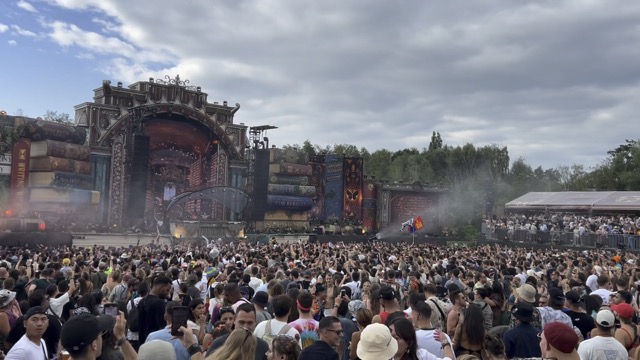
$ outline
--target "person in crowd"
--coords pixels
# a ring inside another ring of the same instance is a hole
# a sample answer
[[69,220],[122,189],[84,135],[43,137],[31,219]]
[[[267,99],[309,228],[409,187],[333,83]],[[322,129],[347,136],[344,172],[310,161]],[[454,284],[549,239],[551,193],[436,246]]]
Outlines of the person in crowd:
[[206,312],[204,303],[204,299],[198,298],[190,301],[189,305],[189,309],[187,327],[191,328],[194,333],[198,339],[199,344],[203,344],[204,338],[206,334],[206,322],[207,324]]
[[483,286],[474,288],[474,298],[473,303],[477,305],[481,308],[483,314],[485,330],[488,331],[493,327],[493,314],[492,310],[490,306],[486,301],[489,294],[486,288],[482,285]]
[[165,276],[157,276],[153,281],[153,286],[149,294],[139,302],[138,309],[138,322],[139,342],[144,343],[148,335],[153,332],[160,330],[166,327],[165,307],[171,290],[171,280]]
[[632,323],[632,319],[635,314],[635,311],[631,305],[624,302],[617,304],[611,305],[611,309],[619,321],[619,327],[615,329],[614,337],[630,352],[639,345],[638,340],[638,335],[639,333],[637,324]]
[[349,347],[349,360],[355,360],[357,356],[357,345],[360,340],[360,337],[363,330],[372,323],[373,316],[372,312],[368,309],[363,307],[357,310],[356,317],[356,324],[358,328],[358,331],[354,332],[351,337],[351,341]]
[[533,316],[534,307],[530,304],[525,302],[519,302],[515,307],[513,314],[519,323],[515,327],[508,330],[504,333],[503,340],[505,347],[505,353],[508,358],[520,358],[537,357],[541,356],[540,348],[537,343],[538,330],[532,327],[531,323]]
[[238,328],[231,333],[223,345],[214,351],[210,358],[224,360],[251,360],[255,358],[257,339],[252,334],[250,330],[243,328]]
[[279,335],[286,335],[300,342],[300,333],[291,325],[286,323],[293,305],[291,299],[286,295],[280,295],[273,299],[272,301],[275,318],[258,323],[253,333],[258,338],[270,342]]
[[471,303],[467,307],[463,314],[461,314],[459,323],[456,327],[454,337],[455,351],[456,355],[468,354],[480,356],[483,348],[485,333],[485,318],[481,308],[477,304]]
[[482,360],[507,360],[505,345],[504,343],[498,334],[492,334],[486,333],[485,337],[482,354]]
[[435,328],[431,322],[433,309],[426,302],[418,302],[415,306],[415,310],[412,314],[412,318],[416,333],[417,347],[426,350],[437,357],[441,358],[445,356],[444,350],[441,345],[442,345],[440,340],[436,339],[437,332],[440,332],[438,336],[447,339],[451,343],[450,337],[439,329]]
[[[249,330],[252,334],[256,327],[256,315],[254,305],[247,302],[238,306],[234,322],[234,330],[242,329]],[[268,343],[261,339],[257,338],[256,341],[256,345],[254,353],[254,360],[264,360],[269,347]],[[219,337],[213,341],[211,345],[207,350],[207,357],[209,357],[213,352],[224,344],[229,335],[228,334]]]
[[[177,360],[190,360],[190,355],[181,343],[180,339],[176,338],[171,335],[171,326],[173,318],[173,310],[176,306],[180,306],[178,302],[169,301],[164,308],[164,323],[166,324],[164,328],[150,333],[148,335],[145,339],[145,343],[155,340],[160,340],[168,342],[173,346],[176,357]],[[195,343],[198,343],[196,335]]]
[[611,310],[607,309],[603,309],[598,312],[596,319],[596,326],[591,333],[591,338],[583,341],[579,344],[578,351],[581,360],[598,360],[596,359],[625,360],[628,358],[628,352],[624,345],[613,337],[613,332],[615,325],[615,316]]
[[424,292],[426,299],[426,303],[432,308],[431,315],[431,323],[434,328],[441,330],[446,330],[447,314],[450,309],[444,302],[437,297],[437,289],[435,284],[427,284],[424,288]]
[[566,299],[564,312],[570,317],[573,325],[574,326],[579,329],[582,334],[583,339],[588,339],[591,331],[595,326],[595,322],[593,317],[586,313],[585,306],[585,296],[578,293],[578,292],[571,290],[564,295]]
[[600,275],[597,280],[597,290],[593,290],[589,295],[595,295],[600,296],[604,305],[609,305],[609,301],[612,293],[609,289],[611,287],[610,278],[606,274]]
[[451,310],[448,315],[447,320],[446,332],[448,336],[454,336],[456,330],[461,323],[462,325],[463,313],[467,306],[467,298],[463,292],[456,287],[450,292],[449,297],[452,306]]
[[[48,353],[55,355],[57,350],[57,346],[60,338],[60,334],[62,326],[60,319],[53,315],[47,313],[48,319],[48,323],[43,336]],[[5,345],[7,349],[11,348],[20,338],[24,336],[26,329],[24,321],[24,316],[20,316],[16,320],[5,340]],[[43,290],[34,290],[28,298],[28,308],[40,307],[46,309],[48,309],[49,300]]]
[[139,327],[139,323],[137,318],[139,314],[138,306],[141,300],[148,295],[149,291],[150,291],[148,282],[145,281],[140,283],[137,289],[137,297],[133,298],[133,297],[128,301],[126,306],[127,322],[127,338],[135,350],[137,351],[140,345],[139,340],[139,335],[138,331]]
[[[418,348],[415,331],[412,322],[402,317],[397,317],[388,325],[391,333],[398,345],[394,360],[435,360],[439,358],[425,349],[421,348]],[[454,354],[450,342],[444,339],[441,343],[441,347],[445,355],[442,359],[454,359]]]
[[377,323],[373,323],[365,328],[362,332],[356,351],[358,358],[362,360],[373,360],[390,359],[394,357],[398,350],[398,342],[393,336],[390,329],[385,325]]
[[296,302],[296,307],[299,313],[299,318],[288,324],[292,327],[300,334],[301,342],[301,346],[303,350],[318,341],[319,337],[319,322],[314,319],[311,311],[313,303],[313,298],[309,292],[303,292],[298,295]]
[[30,308],[24,315],[24,322],[25,334],[14,344],[6,355],[5,360],[36,359],[49,359],[50,356],[43,338],[44,333],[48,327],[49,319],[46,313],[46,309],[40,306],[36,306]]
[[380,290],[379,297],[381,306],[384,310],[380,314],[374,315],[373,322],[376,323],[386,323],[386,319],[390,314],[395,312],[402,311],[398,302],[397,297],[396,291],[391,286],[383,285]]
[[322,319],[318,326],[319,339],[304,349],[300,355],[299,360],[340,360],[340,357],[337,350],[341,343],[343,332],[341,322],[337,317],[331,316],[327,316]]
[[[540,330],[543,328],[541,322],[540,313],[539,309],[534,305],[537,304],[536,297],[537,292],[535,288],[531,285],[525,283],[516,289],[515,294],[515,303],[522,302],[526,302],[534,306],[533,321],[532,319],[531,325],[535,328]],[[516,320],[517,320],[512,314],[511,316],[510,327],[514,327],[517,325]],[[516,309],[512,308],[512,312]]]
[[258,324],[264,321],[272,318],[270,313],[266,310],[269,304],[268,295],[266,292],[260,291],[255,293],[250,302],[253,303],[256,309],[257,321]]
[[230,282],[224,286],[223,292],[223,296],[225,305],[231,306],[236,313],[238,306],[246,303],[250,304],[249,300],[245,299],[242,295],[238,283]]
[[274,338],[269,347],[269,350],[266,355],[268,360],[298,360],[300,356],[302,351],[299,345],[299,342],[295,339],[287,335],[279,335]]
[[[15,323],[17,318],[21,316],[22,314],[21,310],[16,300],[16,293],[5,289],[0,290],[0,339],[4,340],[8,335],[11,329]],[[6,350],[6,347],[2,343],[2,350]]]

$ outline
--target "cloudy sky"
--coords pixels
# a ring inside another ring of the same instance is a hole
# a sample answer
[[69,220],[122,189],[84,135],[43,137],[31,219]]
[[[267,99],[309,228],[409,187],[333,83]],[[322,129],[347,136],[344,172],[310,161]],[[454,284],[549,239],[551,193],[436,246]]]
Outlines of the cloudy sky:
[[27,116],[42,116],[47,109],[73,114],[73,106],[92,99],[93,91],[105,79],[128,84],[151,77],[180,76],[209,93],[209,100],[242,104],[235,120],[251,126],[268,124],[280,127],[268,134],[273,145],[300,144],[307,139],[322,146],[345,142],[371,150],[427,147],[432,130],[440,132],[446,145],[495,144],[508,147],[512,160],[522,156],[532,167],[580,164],[593,167],[606,158],[606,152],[629,139],[639,139],[636,116],[640,105],[640,2],[624,0],[475,1],[461,0],[438,1],[328,0],[319,1],[105,0],[8,0],[0,2],[0,56],[4,82],[0,89],[0,108],[14,115],[20,108]]

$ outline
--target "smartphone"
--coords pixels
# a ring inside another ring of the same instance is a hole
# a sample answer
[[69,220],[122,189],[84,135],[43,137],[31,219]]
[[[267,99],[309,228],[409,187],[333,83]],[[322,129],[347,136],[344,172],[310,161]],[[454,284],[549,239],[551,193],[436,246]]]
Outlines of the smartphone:
[[182,326],[186,328],[187,327],[188,313],[189,310],[188,307],[182,306],[177,306],[172,309],[172,313],[171,336],[181,336],[184,334],[178,329]]
[[103,313],[104,315],[108,315],[115,319],[117,318],[118,312],[118,305],[114,303],[108,303],[103,305]]
[[346,294],[345,290],[341,290],[340,293],[341,297],[347,296],[346,295]]

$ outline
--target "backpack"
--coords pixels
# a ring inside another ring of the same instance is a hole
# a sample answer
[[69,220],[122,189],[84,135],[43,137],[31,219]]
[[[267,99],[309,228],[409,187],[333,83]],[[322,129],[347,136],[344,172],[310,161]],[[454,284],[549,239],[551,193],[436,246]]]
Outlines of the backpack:
[[447,317],[446,315],[435,300],[434,299],[430,299],[430,300],[435,306],[439,312],[442,326],[445,328],[446,328],[447,321]]
[[139,316],[139,311],[138,307],[134,305],[134,300],[133,297],[130,301],[131,305],[131,310],[127,313],[127,321],[129,328],[130,332],[138,332],[139,330],[139,326],[138,322]]
[[286,325],[282,327],[278,334],[272,334],[271,331],[271,324],[272,320],[268,320],[266,326],[265,330],[265,334],[263,335],[262,339],[270,345],[271,345],[273,340],[279,335],[283,335],[288,333],[288,331],[292,328],[290,325],[286,324]]

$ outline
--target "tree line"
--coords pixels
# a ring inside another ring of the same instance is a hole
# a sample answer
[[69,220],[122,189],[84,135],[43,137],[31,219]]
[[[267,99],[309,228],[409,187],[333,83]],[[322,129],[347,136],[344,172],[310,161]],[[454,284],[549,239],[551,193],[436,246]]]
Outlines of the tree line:
[[423,149],[411,148],[394,151],[382,149],[373,152],[348,144],[320,147],[307,140],[301,145],[287,145],[282,148],[293,149],[309,154],[332,154],[363,158],[365,177],[379,181],[394,183],[412,183],[418,181],[427,186],[449,189],[449,214],[454,221],[454,226],[479,224],[483,214],[492,214],[505,203],[529,192],[586,191],[640,191],[640,140],[630,140],[608,152],[600,164],[587,170],[582,164],[566,165],[545,169],[540,166],[534,169],[522,158],[511,160],[507,147],[494,145],[476,146],[470,143],[460,146],[453,146],[445,144],[439,132],[434,131],[428,143]]

